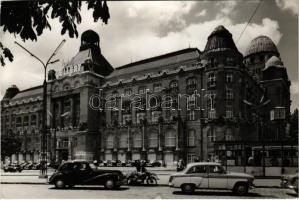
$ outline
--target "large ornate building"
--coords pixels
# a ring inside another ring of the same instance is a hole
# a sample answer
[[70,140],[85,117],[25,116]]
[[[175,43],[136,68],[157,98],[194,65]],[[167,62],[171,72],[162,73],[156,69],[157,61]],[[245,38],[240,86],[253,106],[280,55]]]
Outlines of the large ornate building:
[[[238,50],[229,31],[220,25],[209,35],[204,51],[194,48],[189,48],[128,64],[114,69],[101,53],[99,36],[95,32],[88,30],[82,34],[80,50],[71,61],[64,66],[61,75],[52,70],[48,73],[47,101],[48,157],[52,160],[81,159],[92,160],[96,159],[107,160],[134,160],[138,159],[163,160],[169,165],[181,158],[189,162],[197,158],[205,160],[222,157],[215,153],[222,147],[215,144],[220,141],[258,141],[262,139],[259,129],[261,123],[270,122],[274,124],[266,136],[268,140],[279,140],[286,137],[284,129],[290,110],[290,82],[276,46],[270,38],[263,36],[255,38],[250,44],[244,56]],[[14,86],[8,89],[1,103],[2,107],[1,124],[2,134],[13,133],[23,138],[22,150],[11,157],[12,161],[38,161],[40,150],[42,85],[21,91]],[[235,164],[239,164],[241,155],[238,150],[224,156]],[[275,119],[285,119],[280,121]]]

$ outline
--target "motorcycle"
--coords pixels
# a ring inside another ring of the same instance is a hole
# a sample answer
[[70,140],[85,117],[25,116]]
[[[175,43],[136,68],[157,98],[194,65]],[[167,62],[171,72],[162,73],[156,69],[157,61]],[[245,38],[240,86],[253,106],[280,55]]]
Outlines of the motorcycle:
[[130,185],[142,185],[146,183],[148,185],[157,185],[157,180],[159,180],[158,176],[154,173],[149,172],[147,171],[143,173],[135,171],[133,171],[127,175],[127,184]]

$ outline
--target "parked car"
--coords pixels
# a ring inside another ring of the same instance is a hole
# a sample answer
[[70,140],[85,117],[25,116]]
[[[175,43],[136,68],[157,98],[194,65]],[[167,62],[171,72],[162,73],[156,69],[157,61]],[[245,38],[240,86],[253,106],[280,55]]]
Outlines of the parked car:
[[127,160],[125,165],[126,167],[130,167],[134,166],[131,160]]
[[152,167],[161,167],[161,165],[162,165],[160,161],[155,160],[155,161],[152,162]]
[[295,174],[283,175],[281,178],[281,187],[286,188],[288,188],[293,189],[298,195],[298,182],[299,174],[297,171]]
[[18,164],[10,164],[5,166],[4,166],[3,170],[5,171],[3,172],[21,172],[23,170],[21,166]]
[[232,190],[235,194],[240,195],[246,195],[249,189],[253,187],[254,176],[243,173],[239,173],[229,172],[224,169],[219,163],[209,162],[198,162],[196,163],[192,163],[188,164],[184,170],[180,172],[170,176],[169,182],[169,186],[176,188],[181,188],[182,191],[186,193],[192,193],[196,189],[221,189]]
[[49,184],[54,184],[57,189],[65,188],[66,186],[70,187],[74,187],[76,185],[104,185],[108,189],[112,189],[120,187],[122,184],[126,183],[125,177],[120,170],[105,170],[95,167],[94,167],[85,161],[69,161],[59,166],[58,170],[51,176],[49,180]]

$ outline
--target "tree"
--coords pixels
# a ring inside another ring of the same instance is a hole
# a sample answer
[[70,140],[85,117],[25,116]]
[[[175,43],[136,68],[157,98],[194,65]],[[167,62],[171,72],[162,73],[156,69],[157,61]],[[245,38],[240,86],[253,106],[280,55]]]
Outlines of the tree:
[[20,151],[22,143],[22,140],[14,134],[10,133],[9,134],[5,134],[1,135],[1,158],[2,162],[5,158],[5,157],[9,157],[13,154],[18,152],[19,151]]
[[[68,32],[69,37],[73,38],[74,36],[78,37],[77,25],[81,23],[81,17],[80,12],[82,4],[82,0],[70,0],[66,1],[60,0],[49,0],[47,1],[2,1],[1,4],[0,26],[3,27],[3,32],[7,31],[12,34],[17,35],[24,41],[29,40],[36,41],[38,36],[42,35],[43,31],[46,29],[51,29],[49,19],[58,19],[62,27],[61,32],[61,36]],[[93,10],[93,18],[96,23],[100,18],[106,25],[110,16],[106,0],[91,0],[84,2],[87,4],[88,8]],[[4,59],[8,59],[11,63],[13,60],[13,56],[9,49],[4,47],[4,45],[0,42],[0,61],[2,66],[6,65]]]

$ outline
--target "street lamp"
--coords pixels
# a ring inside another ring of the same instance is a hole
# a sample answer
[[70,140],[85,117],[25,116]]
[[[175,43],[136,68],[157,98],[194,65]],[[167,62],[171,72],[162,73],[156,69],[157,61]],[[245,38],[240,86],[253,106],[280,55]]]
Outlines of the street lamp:
[[15,41],[15,43],[37,60],[43,65],[44,69],[44,73],[43,92],[43,107],[42,120],[42,124],[41,151],[41,157],[40,159],[41,165],[39,178],[47,178],[47,167],[46,160],[47,162],[46,156],[47,152],[47,130],[46,126],[47,108],[47,83],[46,78],[47,68],[49,64],[53,64],[59,61],[59,59],[52,61],[51,60],[56,54],[61,47],[62,47],[66,40],[62,40],[60,44],[58,46],[54,51],[47,61],[46,64],[39,58],[32,53],[20,44],[19,43]]
[[262,132],[262,136],[260,136],[259,131],[259,109],[260,109],[265,106],[272,101],[270,100],[266,100],[268,101],[263,102],[264,100],[264,96],[263,96],[260,101],[259,104],[253,104],[253,103],[246,100],[243,100],[244,103],[248,105],[253,107],[255,111],[257,116],[257,120],[256,122],[257,126],[256,129],[257,127],[257,132],[259,139],[262,139],[263,152],[262,156],[263,160],[262,159],[263,163],[263,176],[265,176],[265,145],[264,136],[264,132]]

